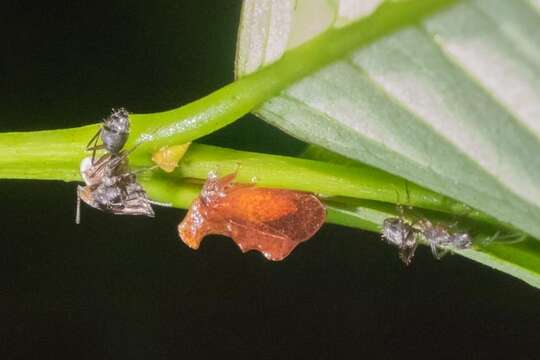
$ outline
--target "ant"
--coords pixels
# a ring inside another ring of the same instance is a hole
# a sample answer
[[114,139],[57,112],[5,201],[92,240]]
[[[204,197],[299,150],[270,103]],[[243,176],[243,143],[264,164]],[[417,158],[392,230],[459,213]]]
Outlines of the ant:
[[[154,217],[154,213],[147,195],[142,186],[137,183],[135,174],[129,170],[127,157],[135,148],[128,151],[122,151],[129,134],[129,122],[128,113],[124,108],[113,110],[112,114],[104,120],[102,127],[90,141],[87,146],[86,151],[92,151],[92,156],[81,160],[80,171],[86,186],[77,186],[77,200],[76,223],[80,224],[80,204],[81,200],[90,206],[105,212],[121,215],[142,215]],[[95,152],[100,149],[104,149],[108,152],[95,161]],[[103,143],[98,145],[99,137],[101,137]]]
[[[406,220],[403,214],[403,208],[398,204],[399,217],[393,217],[387,218],[383,221],[382,232],[382,239],[388,243],[395,246],[399,249],[399,257],[406,265],[410,264],[415,253],[419,241],[426,243],[430,246],[433,256],[439,260],[449,251],[449,247],[460,249],[466,249],[472,246],[471,236],[466,232],[450,232],[450,226],[440,223],[434,224],[425,217],[413,222]],[[407,184],[405,184],[405,188],[408,198],[409,194]]]
[[425,242],[430,246],[433,256],[439,260],[448,253],[450,247],[457,249],[469,249],[472,245],[471,236],[466,232],[451,232],[446,224],[438,223],[434,224],[426,218],[424,218],[414,223],[409,223],[401,217],[393,217],[383,220],[382,238],[399,249],[399,257],[406,265],[410,264],[416,250],[419,240]]
[[[111,154],[119,155],[128,138],[130,129],[129,114],[123,107],[116,110],[113,108],[111,115],[104,119],[101,127],[95,135],[90,140],[86,147],[86,151],[92,151],[92,163],[94,163],[96,151],[99,150],[104,149]],[[102,144],[98,144],[101,137]]]

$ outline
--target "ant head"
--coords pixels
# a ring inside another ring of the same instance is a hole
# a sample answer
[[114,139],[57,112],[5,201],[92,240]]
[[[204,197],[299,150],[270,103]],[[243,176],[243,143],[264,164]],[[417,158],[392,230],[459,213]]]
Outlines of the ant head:
[[452,235],[452,245],[459,249],[466,249],[471,247],[472,245],[472,241],[471,236],[467,233],[463,232],[459,232]]
[[411,237],[412,229],[409,224],[405,223],[402,219],[398,218],[386,218],[383,223],[383,230],[382,234],[384,238],[390,243],[398,247],[406,246],[409,239]]

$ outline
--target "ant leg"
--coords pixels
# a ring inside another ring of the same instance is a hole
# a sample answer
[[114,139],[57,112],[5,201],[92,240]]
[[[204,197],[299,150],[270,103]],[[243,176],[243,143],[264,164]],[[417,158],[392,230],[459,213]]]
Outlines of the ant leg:
[[134,144],[133,147],[128,150],[122,152],[122,156],[121,156],[120,160],[122,160],[126,158],[143,143],[141,142]]
[[89,150],[92,144],[95,146],[97,145],[98,139],[102,132],[102,129],[100,128],[87,144],[86,149]]
[[442,248],[442,249],[438,247],[433,243],[430,243],[430,247],[433,255],[437,260],[440,260],[450,252],[450,250],[446,248]]
[[399,201],[400,195],[398,191],[396,191],[396,194],[398,201],[397,209],[399,213],[400,218],[410,223],[413,228],[416,228],[422,221],[422,219],[425,219],[421,212],[417,210],[411,205],[411,201],[410,190],[408,185],[409,181],[404,181],[404,186],[406,198],[405,204],[400,204]]
[[512,240],[502,241],[501,240],[502,243],[507,244],[515,244],[523,241],[527,238],[527,234],[518,232],[518,233],[512,235],[508,235],[500,238],[501,239],[507,238]]
[[95,160],[95,155],[97,150],[100,150],[105,148],[105,147],[102,143],[101,145],[97,145],[92,147],[86,148],[86,151],[92,151],[92,158],[91,156],[92,164],[93,164]]
[[[108,154],[110,157],[98,166],[94,171],[92,175],[92,176],[102,169],[108,161],[112,163],[112,168],[116,167],[124,161],[129,155],[132,152],[141,144],[139,143],[135,145],[129,150],[119,152],[118,155],[113,157],[114,154]],[[96,149],[101,148],[103,148],[103,145],[99,145],[94,147],[94,151],[93,156],[94,154]],[[93,160],[92,158],[92,162],[93,164]]]
[[152,171],[160,167],[158,165],[154,165],[146,168],[139,169],[132,171],[131,170],[131,174],[135,175],[141,173],[149,171]]
[[114,162],[114,166],[112,168],[116,167],[121,163],[115,159],[117,158],[113,158],[111,154],[109,153],[104,155],[97,160],[97,162],[95,162],[91,161],[93,166],[99,164],[97,167],[95,167],[93,171],[89,176],[92,177],[97,173],[102,170],[105,165],[110,162]]
[[96,150],[99,150],[104,148],[104,144],[99,145],[97,144],[99,140],[99,138],[102,132],[102,131],[101,127],[97,132],[91,139],[87,145],[85,150],[88,151],[92,150],[92,159],[91,163],[93,164],[94,163]]
[[394,190],[396,194],[396,210],[398,214],[398,218],[403,221],[405,218],[405,214],[403,206],[401,205],[400,198],[400,194],[397,188],[394,188]]
[[437,247],[432,241],[429,245],[433,256],[435,257],[433,258],[440,259],[439,256]]
[[117,154],[117,155],[109,153],[106,154],[99,159],[98,158],[98,162],[104,158],[108,157],[100,163],[94,170],[91,176],[93,176],[97,173],[102,170],[105,165],[109,163],[111,164],[110,168],[112,169],[116,169],[127,157],[131,151],[132,150],[128,151],[122,151]]
[[486,238],[482,241],[482,245],[489,245],[498,239],[500,235],[500,231],[497,231],[496,233]]
[[115,168],[121,164],[129,155],[132,152],[141,144],[139,143],[135,145],[129,150],[125,151],[119,151],[118,156],[112,157],[113,154],[110,154],[111,156],[99,166],[95,169],[94,174],[96,173],[104,167],[107,162],[111,162],[113,165],[110,167]]
[[416,248],[417,248],[417,244],[415,244],[411,247],[404,247],[399,249],[399,257],[406,266],[410,265],[415,254]]
[[527,234],[519,232],[517,232],[513,234],[500,235],[500,231],[497,231],[496,234],[487,238],[483,241],[483,245],[488,245],[495,242],[498,243],[507,245],[514,244],[524,241],[527,237]]
[[165,203],[161,202],[153,201],[149,199],[148,201],[150,204],[164,207],[172,207],[172,204],[170,203]]
[[405,181],[405,188],[407,203],[409,207],[411,207],[410,202],[410,194],[408,186],[408,181]]

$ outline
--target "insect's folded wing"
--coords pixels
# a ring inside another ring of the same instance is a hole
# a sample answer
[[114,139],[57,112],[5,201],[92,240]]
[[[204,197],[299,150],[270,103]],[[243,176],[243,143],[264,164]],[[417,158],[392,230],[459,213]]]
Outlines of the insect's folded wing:
[[308,240],[318,231],[325,221],[326,215],[326,210],[324,206],[317,197],[311,194],[296,192],[289,196],[294,200],[296,211],[289,213],[282,217],[265,223],[269,226],[276,230],[275,231],[285,235],[294,241],[301,242]]
[[244,224],[232,222],[230,225],[230,236],[243,252],[254,250],[261,252],[268,260],[279,261],[283,259],[289,255],[299,243],[284,235],[278,233],[273,229],[263,224]]
[[313,195],[289,190],[263,189],[251,189],[247,191],[238,191],[232,192],[227,200],[226,206],[218,208],[219,212],[229,219],[229,234],[237,244],[243,252],[254,250],[260,251],[267,259],[277,261],[282,260],[290,254],[296,246],[312,237],[319,229],[325,221],[325,209],[321,202]]

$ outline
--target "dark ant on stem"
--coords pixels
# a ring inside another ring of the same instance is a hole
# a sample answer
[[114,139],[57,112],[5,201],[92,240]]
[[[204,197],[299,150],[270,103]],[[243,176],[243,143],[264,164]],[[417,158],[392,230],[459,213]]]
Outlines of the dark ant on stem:
[[[466,232],[451,232],[450,226],[440,223],[433,223],[423,216],[419,220],[411,221],[406,220],[403,212],[403,207],[398,204],[399,217],[394,217],[388,218],[383,221],[382,232],[382,239],[388,243],[397,247],[399,252],[399,257],[406,265],[410,264],[414,255],[419,242],[423,242],[430,246],[433,255],[436,259],[440,259],[452,249],[466,249],[472,246],[471,236]],[[409,193],[407,185],[404,186],[409,199]]]
[[[129,122],[128,113],[125,109],[113,110],[112,115],[104,120],[102,127],[90,141],[85,150],[92,151],[92,156],[82,160],[80,167],[81,174],[86,186],[78,186],[77,193],[76,223],[80,224],[80,204],[81,200],[90,206],[102,211],[118,215],[142,215],[154,218],[154,212],[151,206],[151,202],[142,186],[138,184],[134,173],[130,171],[127,157],[136,147],[128,151],[122,150],[129,134]],[[104,148],[107,152],[95,161],[96,151]],[[102,140],[102,144],[98,144],[99,138]]]
[[451,248],[462,250],[470,248],[472,244],[471,236],[466,232],[451,232],[448,225],[440,223],[433,223],[426,218],[424,218],[414,223],[410,223],[401,217],[394,217],[383,220],[382,238],[388,243],[397,247],[399,251],[399,257],[406,265],[410,264],[415,253],[419,241],[423,241],[430,246],[433,255],[436,259],[440,259],[449,252]]
[[[119,155],[125,144],[129,136],[130,125],[129,118],[129,113],[123,108],[116,109],[118,110],[113,109],[111,115],[104,119],[101,127],[95,135],[90,140],[86,147],[86,151],[92,151],[92,163],[95,161],[95,155],[97,150],[105,149],[109,154]],[[99,143],[100,138],[102,143],[100,145]]]

